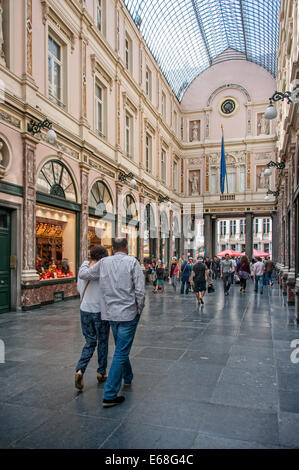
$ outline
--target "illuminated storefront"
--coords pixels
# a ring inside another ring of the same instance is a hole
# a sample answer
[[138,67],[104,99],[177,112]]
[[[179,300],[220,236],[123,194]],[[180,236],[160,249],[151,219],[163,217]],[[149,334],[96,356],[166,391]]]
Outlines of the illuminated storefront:
[[114,237],[115,229],[115,220],[113,203],[110,191],[105,183],[99,180],[93,184],[89,194],[89,207],[88,230],[88,243],[89,249],[95,245],[102,245],[108,250],[109,254],[112,254],[112,241]]
[[160,260],[161,258],[163,264],[167,267],[169,263],[170,249],[170,242],[169,238],[170,236],[168,220],[167,214],[164,210],[162,213],[161,211],[160,222]]
[[155,225],[155,218],[153,209],[151,205],[147,204],[145,208],[144,215],[144,259],[151,260],[156,257],[156,247],[157,233],[157,229]]

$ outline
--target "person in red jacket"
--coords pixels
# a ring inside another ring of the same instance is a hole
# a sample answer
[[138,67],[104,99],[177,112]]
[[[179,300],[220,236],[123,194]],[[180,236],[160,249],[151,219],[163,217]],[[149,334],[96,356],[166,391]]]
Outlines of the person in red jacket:
[[247,255],[243,255],[240,262],[237,266],[237,271],[240,278],[240,291],[241,293],[245,293],[246,286],[246,282],[250,277],[250,266]]
[[173,256],[172,261],[170,268],[170,276],[172,287],[173,285],[174,292],[176,292],[177,284],[179,277],[180,268],[176,257],[174,257]]

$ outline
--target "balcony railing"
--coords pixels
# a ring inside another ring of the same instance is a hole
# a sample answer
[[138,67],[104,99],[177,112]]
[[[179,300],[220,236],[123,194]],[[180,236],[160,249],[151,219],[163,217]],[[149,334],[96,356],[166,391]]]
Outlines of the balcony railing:
[[224,195],[220,195],[220,201],[226,201],[224,200],[230,201],[235,200],[235,194],[228,194]]

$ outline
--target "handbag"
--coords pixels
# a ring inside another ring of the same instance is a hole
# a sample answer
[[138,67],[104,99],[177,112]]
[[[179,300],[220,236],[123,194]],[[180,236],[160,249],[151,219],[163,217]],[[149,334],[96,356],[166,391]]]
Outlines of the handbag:
[[215,292],[215,289],[212,283],[208,285],[208,293],[212,293]]
[[243,279],[248,280],[250,275],[249,274],[248,272],[240,270],[239,272],[239,276]]

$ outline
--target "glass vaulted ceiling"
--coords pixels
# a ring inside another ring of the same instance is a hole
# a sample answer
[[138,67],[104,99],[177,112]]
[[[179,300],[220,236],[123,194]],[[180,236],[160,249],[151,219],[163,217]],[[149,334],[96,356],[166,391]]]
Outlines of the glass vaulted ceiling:
[[277,54],[279,38],[279,18],[280,0],[123,0],[136,25],[141,33],[152,54],[180,102],[186,89],[196,76],[213,64],[213,60],[223,52],[228,50],[229,54],[223,54],[223,61],[235,57],[240,53],[244,54],[243,58],[262,66],[275,77],[277,69]]

